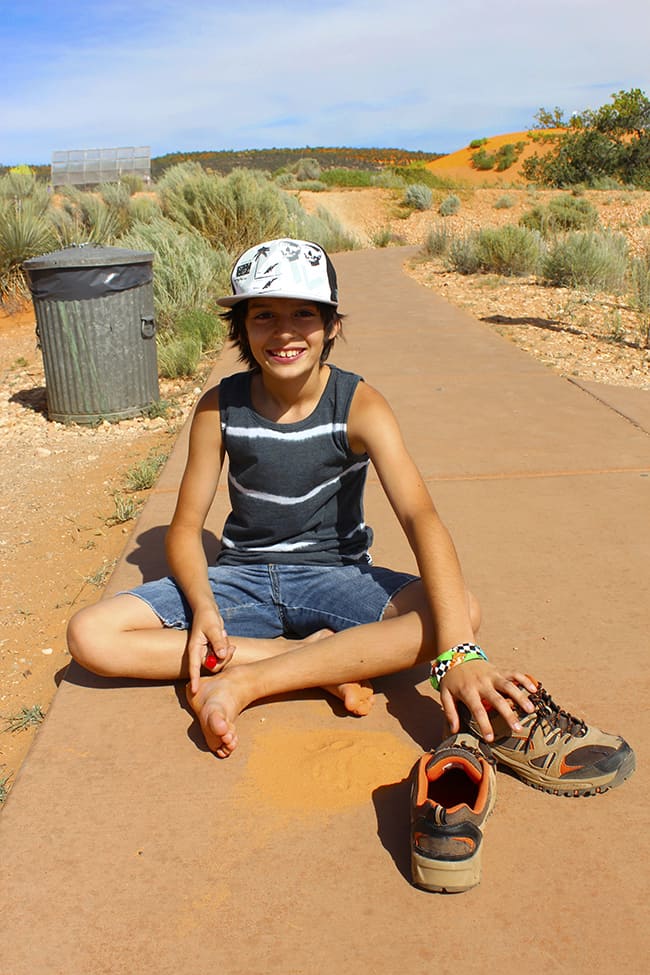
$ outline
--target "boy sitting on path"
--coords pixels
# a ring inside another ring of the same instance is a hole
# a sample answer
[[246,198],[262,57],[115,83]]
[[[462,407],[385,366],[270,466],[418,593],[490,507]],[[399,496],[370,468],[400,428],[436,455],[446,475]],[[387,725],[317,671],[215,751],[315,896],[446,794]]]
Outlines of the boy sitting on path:
[[[199,720],[209,748],[224,758],[237,746],[236,718],[255,700],[320,685],[340,697],[351,713],[366,714],[373,698],[367,679],[406,669],[436,657],[442,707],[453,734],[460,729],[461,714],[488,743],[495,737],[488,710],[506,738],[515,740],[539,713],[538,684],[523,673],[498,671],[475,642],[480,622],[479,603],[466,589],[452,540],[404,443],[394,414],[382,395],[356,375],[325,363],[341,328],[335,271],[327,254],[317,244],[281,238],[252,247],[238,258],[232,273],[233,294],[218,301],[229,310],[230,335],[248,369],[224,379],[201,398],[192,423],[188,459],[166,545],[172,575],[82,609],[69,623],[71,655],[87,668],[101,675],[155,679],[189,678],[188,699]],[[373,533],[363,520],[363,488],[371,461],[417,561],[419,577],[372,565],[369,553]],[[592,748],[582,767],[606,789],[629,775],[631,750],[622,740],[571,719],[565,748]],[[215,494],[226,454],[231,507],[215,566],[208,567],[202,544],[202,529]],[[545,695],[545,706],[558,726],[566,726],[565,714]],[[202,667],[213,674],[200,677]]]

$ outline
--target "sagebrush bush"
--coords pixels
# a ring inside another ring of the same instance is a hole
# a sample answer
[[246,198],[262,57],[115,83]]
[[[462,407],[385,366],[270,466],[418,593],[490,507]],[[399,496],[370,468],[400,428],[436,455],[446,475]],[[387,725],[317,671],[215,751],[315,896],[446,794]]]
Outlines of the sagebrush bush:
[[427,186],[423,184],[413,184],[407,187],[403,200],[403,205],[410,209],[422,211],[430,209],[433,201],[433,195],[431,189]]
[[219,306],[215,305],[212,309],[194,308],[181,312],[175,323],[175,332],[180,336],[190,336],[199,339],[202,353],[216,351],[222,347],[227,328],[221,316]]
[[454,215],[460,210],[461,204],[460,198],[455,194],[450,194],[441,201],[438,210],[439,214],[444,217]]
[[192,377],[197,372],[202,353],[200,340],[196,336],[188,335],[176,335],[169,333],[164,333],[157,338],[157,348],[158,370],[161,377],[168,378]]
[[292,171],[299,182],[315,180],[319,180],[321,176],[321,166],[317,159],[313,158],[303,157],[296,162],[291,168]]
[[295,198],[290,197],[286,200],[289,214],[287,228],[285,232],[299,239],[311,240],[317,242],[328,252],[333,253],[341,251],[353,250],[359,246],[359,242],[355,235],[344,228],[340,221],[329,211],[319,206],[314,214],[307,214]]
[[581,287],[591,290],[619,294],[623,289],[627,267],[628,246],[625,238],[622,234],[575,231],[553,241],[543,259],[542,270],[543,280],[552,285],[560,287]]
[[449,247],[447,262],[449,268],[461,274],[467,275],[478,273],[481,269],[481,262],[477,242],[477,234],[466,236],[454,237]]
[[234,170],[226,177],[206,173],[200,168],[183,164],[169,169],[159,184],[159,190],[164,216],[186,228],[197,231],[215,248],[222,247],[234,255],[260,241],[272,239],[287,233],[287,197],[270,179],[252,170]]
[[143,196],[139,197],[131,198],[130,205],[131,224],[138,222],[150,222],[157,217],[163,216],[160,204],[157,197]]
[[162,216],[145,223],[137,222],[119,241],[120,246],[142,251],[151,251],[155,254],[153,289],[156,318],[162,330],[174,331],[175,325],[181,315],[193,309],[214,309],[216,297],[230,291],[230,273],[233,257],[223,249],[215,249],[195,231],[185,230]]
[[509,195],[505,194],[497,199],[494,204],[494,208],[499,209],[511,208],[516,205],[516,201]]
[[488,153],[483,147],[476,152],[473,153],[471,158],[473,166],[480,171],[486,171],[494,168],[497,161],[497,157],[496,154]]
[[445,255],[449,250],[452,239],[452,235],[443,223],[433,226],[427,236],[423,245],[423,250],[425,255],[431,257],[437,257]]
[[510,225],[499,228],[485,228],[470,235],[453,241],[449,250],[448,263],[451,268],[461,274],[471,274],[480,272],[500,274],[506,276],[520,276],[536,273],[540,266],[543,246],[541,237],[538,232]]
[[57,247],[57,237],[53,224],[42,211],[39,201],[32,203],[29,197],[17,203],[0,202],[0,301],[9,298],[27,299],[30,295],[26,277],[20,265],[29,258],[39,256]]
[[644,255],[633,258],[629,266],[632,304],[636,311],[645,314],[650,312],[650,252]]
[[507,225],[499,228],[482,228],[477,235],[477,247],[482,271],[508,276],[521,276],[536,273],[539,268],[542,252],[541,236],[538,232],[512,225]]
[[565,231],[594,229],[599,221],[597,209],[586,199],[568,194],[563,195],[552,198],[546,206],[539,205],[521,216],[520,222],[521,226],[540,231],[543,234],[555,233]]

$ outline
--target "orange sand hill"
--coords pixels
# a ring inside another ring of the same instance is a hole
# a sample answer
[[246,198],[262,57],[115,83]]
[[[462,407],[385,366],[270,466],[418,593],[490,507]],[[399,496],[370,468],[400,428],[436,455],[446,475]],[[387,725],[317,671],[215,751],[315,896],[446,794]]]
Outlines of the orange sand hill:
[[501,147],[509,143],[515,144],[525,142],[525,147],[516,162],[506,170],[499,172],[495,169],[487,170],[476,169],[472,164],[472,156],[478,150],[467,147],[428,163],[427,167],[440,176],[479,185],[508,185],[527,182],[521,171],[523,161],[535,153],[541,156],[547,152],[555,145],[555,141],[541,141],[549,136],[560,136],[567,130],[561,129],[547,129],[512,133],[490,137],[482,148],[489,154],[494,153]]

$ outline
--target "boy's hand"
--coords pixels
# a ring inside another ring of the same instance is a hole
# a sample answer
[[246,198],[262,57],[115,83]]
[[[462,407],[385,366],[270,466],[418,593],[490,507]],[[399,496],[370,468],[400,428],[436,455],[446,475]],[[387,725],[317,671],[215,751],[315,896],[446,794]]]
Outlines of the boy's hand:
[[201,666],[205,665],[213,673],[219,672],[231,659],[235,649],[226,632],[223,620],[215,605],[214,609],[200,611],[194,614],[188,645],[188,654],[190,685],[191,691],[194,695],[198,691]]
[[516,711],[512,707],[511,702],[530,714],[534,709],[527,692],[533,693],[537,688],[529,677],[518,672],[503,675],[487,661],[475,660],[452,667],[442,679],[440,686],[441,704],[453,735],[461,729],[456,701],[461,701],[468,707],[479,726],[482,737],[489,742],[495,738],[486,707],[490,706],[500,713],[515,733],[521,730]]

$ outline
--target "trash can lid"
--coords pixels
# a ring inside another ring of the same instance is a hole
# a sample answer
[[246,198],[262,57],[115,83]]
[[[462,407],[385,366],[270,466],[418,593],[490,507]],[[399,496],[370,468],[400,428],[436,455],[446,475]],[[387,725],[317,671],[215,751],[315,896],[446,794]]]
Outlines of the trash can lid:
[[28,270],[33,270],[51,268],[71,268],[108,266],[143,263],[152,263],[155,255],[151,252],[144,252],[116,247],[92,245],[75,245],[25,260],[22,266]]

